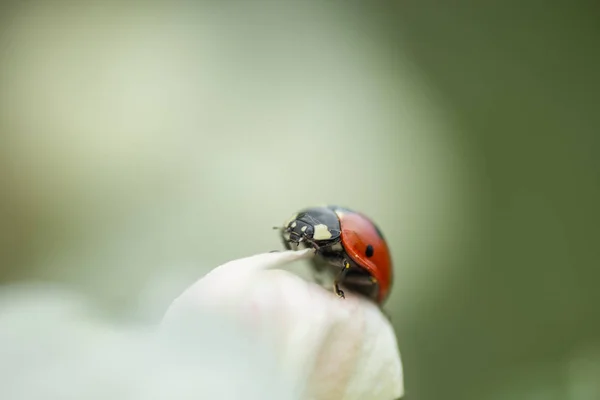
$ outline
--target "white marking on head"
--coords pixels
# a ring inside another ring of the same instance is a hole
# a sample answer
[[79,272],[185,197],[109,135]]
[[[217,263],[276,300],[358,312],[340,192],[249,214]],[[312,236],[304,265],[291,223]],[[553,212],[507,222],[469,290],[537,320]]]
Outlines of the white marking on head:
[[285,222],[284,227],[288,227],[294,220],[296,220],[299,214],[297,213],[293,215]]
[[330,232],[325,224],[319,224],[314,226],[314,231],[313,238],[316,240],[323,240],[330,239],[332,236],[331,232]]
[[297,222],[295,221],[293,221],[291,225],[292,228],[295,228],[297,226]]
[[307,228],[306,224],[305,226],[302,226],[301,231],[304,232],[305,232]]

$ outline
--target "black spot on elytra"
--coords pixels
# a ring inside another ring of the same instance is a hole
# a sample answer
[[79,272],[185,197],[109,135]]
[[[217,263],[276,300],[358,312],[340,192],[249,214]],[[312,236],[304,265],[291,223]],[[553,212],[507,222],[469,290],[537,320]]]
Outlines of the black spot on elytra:
[[372,257],[374,252],[373,246],[369,244],[366,249],[365,255],[368,257]]

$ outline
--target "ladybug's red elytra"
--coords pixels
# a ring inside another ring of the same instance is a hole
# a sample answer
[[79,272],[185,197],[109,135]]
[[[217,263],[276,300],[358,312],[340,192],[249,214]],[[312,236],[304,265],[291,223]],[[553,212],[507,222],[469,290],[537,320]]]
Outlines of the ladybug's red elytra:
[[365,215],[349,209],[331,205],[329,206],[308,208],[299,212],[286,222],[281,230],[282,239],[286,248],[295,250],[300,246],[315,248],[317,254],[312,262],[316,271],[330,270],[334,272],[334,293],[344,298],[344,292],[340,289],[340,285],[353,291],[364,295],[382,305],[388,297],[393,281],[393,271],[390,253],[386,241],[377,226]]

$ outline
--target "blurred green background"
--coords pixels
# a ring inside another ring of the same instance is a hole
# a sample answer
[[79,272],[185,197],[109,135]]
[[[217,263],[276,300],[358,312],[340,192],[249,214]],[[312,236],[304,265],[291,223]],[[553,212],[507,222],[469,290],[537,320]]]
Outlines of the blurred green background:
[[301,207],[333,202],[363,211],[376,219],[390,242],[396,269],[395,288],[389,303],[404,363],[407,399],[600,399],[599,237],[600,163],[597,152],[600,140],[600,28],[596,6],[590,3],[506,2],[322,2],[297,4],[260,2],[178,3],[85,3],[35,2],[3,4],[0,23],[0,279],[5,283],[28,280],[48,280],[68,283],[88,293],[115,315],[137,313],[155,321],[174,296],[195,279],[224,261],[281,247],[272,228]]

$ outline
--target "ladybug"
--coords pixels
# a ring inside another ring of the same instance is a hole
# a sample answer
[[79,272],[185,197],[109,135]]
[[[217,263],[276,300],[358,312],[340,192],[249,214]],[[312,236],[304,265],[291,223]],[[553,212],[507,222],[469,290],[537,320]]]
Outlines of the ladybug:
[[352,291],[366,296],[381,305],[386,301],[392,285],[393,277],[391,257],[386,241],[378,227],[366,216],[358,212],[342,207],[330,205],[322,207],[313,207],[302,210],[287,221],[281,229],[282,241],[288,250],[297,250],[300,246],[317,250],[312,262],[315,272],[329,271],[334,273],[333,291],[344,299],[344,292],[340,289],[340,285]]

